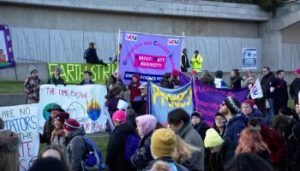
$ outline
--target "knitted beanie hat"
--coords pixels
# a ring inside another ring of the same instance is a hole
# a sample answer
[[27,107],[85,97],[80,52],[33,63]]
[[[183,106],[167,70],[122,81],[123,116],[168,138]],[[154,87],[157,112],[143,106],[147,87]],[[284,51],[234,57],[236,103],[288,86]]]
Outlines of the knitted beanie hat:
[[170,157],[173,152],[174,152],[176,145],[176,136],[174,132],[170,129],[164,128],[162,128],[157,130],[152,134],[151,139],[151,151],[154,156],[158,158],[165,157]]
[[214,128],[211,128],[206,131],[206,135],[204,140],[204,144],[206,148],[215,147],[221,145],[224,141],[218,133]]
[[80,128],[80,123],[78,122],[74,119],[67,119],[64,124],[63,129],[64,129],[70,132],[74,131]]
[[146,135],[155,129],[157,122],[156,118],[152,115],[148,114],[144,115],[142,115],[137,117],[136,120],[138,125],[140,125],[141,129],[143,135]]
[[126,114],[124,110],[118,110],[114,112],[112,118],[112,120],[116,122],[125,123],[126,121]]
[[232,114],[236,114],[240,112],[240,106],[241,106],[239,101],[234,97],[230,96],[229,96],[227,97],[226,97],[224,101],[227,107],[228,107]]

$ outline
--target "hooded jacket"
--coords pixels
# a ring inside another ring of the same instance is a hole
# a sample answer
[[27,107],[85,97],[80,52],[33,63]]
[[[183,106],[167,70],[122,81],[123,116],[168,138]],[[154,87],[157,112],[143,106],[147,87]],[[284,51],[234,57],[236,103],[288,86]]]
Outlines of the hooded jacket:
[[0,130],[0,170],[3,171],[18,171],[19,169],[19,154],[18,150],[19,146],[19,138],[17,134],[8,130]]
[[141,93],[139,89],[140,83],[140,79],[139,75],[133,75],[133,77],[137,78],[137,82],[135,84],[132,80],[128,86],[128,88],[130,91],[130,101],[134,101],[134,98],[138,96],[140,96]]

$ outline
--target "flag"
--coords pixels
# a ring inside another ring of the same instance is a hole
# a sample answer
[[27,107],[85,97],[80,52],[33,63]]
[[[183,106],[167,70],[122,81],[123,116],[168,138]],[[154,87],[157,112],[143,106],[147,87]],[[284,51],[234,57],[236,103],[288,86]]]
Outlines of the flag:
[[252,99],[256,99],[261,98],[263,97],[263,93],[259,79],[256,79],[255,83],[251,89],[250,91],[250,95]]

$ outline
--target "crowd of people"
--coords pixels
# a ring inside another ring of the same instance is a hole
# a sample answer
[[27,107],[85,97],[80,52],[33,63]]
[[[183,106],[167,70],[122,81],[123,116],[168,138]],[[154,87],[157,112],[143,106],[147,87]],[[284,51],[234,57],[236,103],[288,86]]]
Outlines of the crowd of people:
[[[284,79],[285,74],[283,70],[278,70],[275,75],[268,67],[263,67],[261,85],[264,97],[252,99],[250,95],[241,104],[235,97],[229,96],[224,99],[215,115],[213,125],[208,125],[202,113],[196,111],[189,113],[180,108],[174,109],[167,114],[167,124],[159,123],[155,117],[148,113],[147,96],[147,83],[141,83],[139,74],[134,74],[128,86],[124,85],[119,72],[114,72],[108,79],[106,83],[107,92],[105,105],[107,108],[115,127],[109,134],[107,149],[106,161],[102,161],[102,157],[97,146],[91,139],[86,136],[84,128],[78,121],[74,119],[58,104],[53,105],[48,111],[51,115],[45,123],[43,132],[40,136],[40,141],[47,144],[29,170],[33,171],[42,170],[82,171],[95,169],[100,170],[107,169],[111,171],[142,171],[146,170],[157,171],[220,171],[224,170],[237,171],[247,170],[266,171],[276,170],[281,171],[293,171],[300,170],[300,109],[298,95],[300,88],[300,68],[295,70],[296,77],[290,86],[289,93],[287,83]],[[253,72],[249,71],[242,77],[237,69],[232,70],[228,86],[222,78],[224,72],[220,71],[215,72],[215,77],[206,70],[202,70],[203,59],[197,50],[189,62],[186,49],[183,49],[181,71],[187,71],[190,63],[194,71],[190,74],[198,81],[217,88],[230,89],[252,88],[258,78]],[[17,135],[8,130],[0,131],[0,170],[17,170],[18,152],[17,148],[18,140]],[[41,81],[38,77],[38,70],[34,68],[30,70],[30,77],[26,79],[24,86],[27,97],[27,103],[36,103],[39,99],[39,88]],[[182,86],[179,80],[179,71],[174,70],[170,73],[166,73],[160,83],[163,88],[176,88]],[[57,67],[47,84],[65,84],[64,80],[60,77],[61,69]],[[128,101],[124,97],[124,92],[128,90],[131,94],[128,100],[129,106],[125,109],[117,107],[120,100]],[[91,71],[84,71],[84,79],[79,85],[93,84]],[[295,107],[289,109],[288,104],[289,94],[294,101]],[[0,129],[4,129],[4,123],[0,119]]]

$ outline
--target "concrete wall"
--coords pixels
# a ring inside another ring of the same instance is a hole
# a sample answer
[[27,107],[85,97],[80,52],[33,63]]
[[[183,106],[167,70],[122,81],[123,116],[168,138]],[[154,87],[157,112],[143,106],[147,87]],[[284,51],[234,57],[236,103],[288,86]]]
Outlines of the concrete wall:
[[296,43],[300,44],[300,22],[297,22],[297,23],[290,26],[282,30],[282,42],[285,43]]

